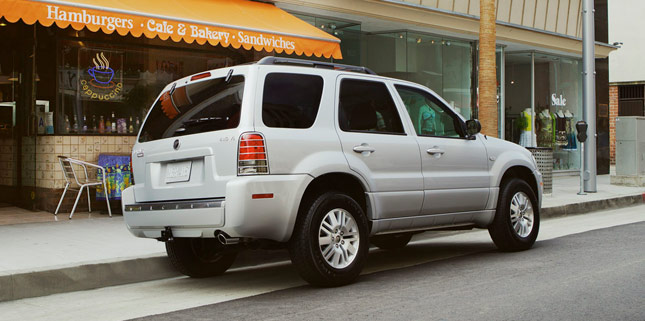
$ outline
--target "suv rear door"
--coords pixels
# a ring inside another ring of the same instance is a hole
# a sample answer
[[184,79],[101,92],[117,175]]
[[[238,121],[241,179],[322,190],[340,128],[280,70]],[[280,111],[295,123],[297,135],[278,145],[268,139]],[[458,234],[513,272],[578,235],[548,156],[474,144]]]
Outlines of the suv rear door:
[[392,96],[393,91],[385,82],[371,78],[351,75],[340,75],[337,80],[336,124],[343,151],[351,169],[359,174],[368,182],[371,194],[376,202],[373,206],[376,219],[418,216],[423,200],[423,181],[421,173],[421,163],[418,146],[415,137],[406,133]]

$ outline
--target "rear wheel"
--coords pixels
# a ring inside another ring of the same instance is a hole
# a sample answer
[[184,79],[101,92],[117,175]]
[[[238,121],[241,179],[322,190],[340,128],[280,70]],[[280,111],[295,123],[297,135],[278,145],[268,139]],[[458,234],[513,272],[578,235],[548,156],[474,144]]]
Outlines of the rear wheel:
[[402,248],[406,246],[410,241],[413,234],[411,233],[400,233],[396,234],[378,235],[371,238],[371,243],[381,249],[386,250],[393,250]]
[[224,273],[233,263],[237,254],[236,252],[226,251],[225,247],[216,238],[177,238],[166,243],[166,250],[171,262],[176,269],[183,274],[191,277],[200,278],[215,276]]
[[525,250],[531,248],[537,238],[540,220],[537,199],[533,191],[525,181],[515,178],[508,181],[502,186],[497,206],[497,210],[493,222],[489,228],[489,233],[492,239],[498,248],[503,251],[516,251]]
[[358,277],[363,267],[368,251],[368,223],[363,211],[359,204],[349,196],[338,192],[327,192],[316,198],[297,221],[289,247],[291,259],[302,278],[313,285],[322,286],[338,286],[350,283]]

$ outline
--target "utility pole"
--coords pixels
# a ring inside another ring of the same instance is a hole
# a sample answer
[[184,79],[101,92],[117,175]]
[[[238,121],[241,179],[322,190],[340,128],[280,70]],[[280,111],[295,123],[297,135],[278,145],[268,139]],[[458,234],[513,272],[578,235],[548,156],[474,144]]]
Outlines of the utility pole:
[[589,138],[585,144],[584,157],[584,192],[597,192],[596,177],[597,173],[596,160],[596,98],[595,86],[596,82],[595,71],[595,53],[594,0],[583,0],[582,8],[583,22],[583,119],[588,125]]

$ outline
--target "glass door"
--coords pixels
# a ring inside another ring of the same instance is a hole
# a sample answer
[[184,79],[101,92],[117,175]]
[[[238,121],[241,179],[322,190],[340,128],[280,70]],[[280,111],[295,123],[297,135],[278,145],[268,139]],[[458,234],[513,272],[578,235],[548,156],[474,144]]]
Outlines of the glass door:
[[0,39],[15,45],[7,46],[0,54],[0,203],[17,206],[29,209],[36,209],[36,161],[35,110],[35,101],[34,96],[36,79],[35,74],[35,26],[30,26],[20,23],[9,23],[4,20],[0,20]]

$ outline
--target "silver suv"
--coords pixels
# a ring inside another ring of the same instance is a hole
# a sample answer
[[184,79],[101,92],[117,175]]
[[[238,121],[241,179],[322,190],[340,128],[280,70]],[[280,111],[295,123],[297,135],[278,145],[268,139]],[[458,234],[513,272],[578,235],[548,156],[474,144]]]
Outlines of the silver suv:
[[152,107],[142,127],[132,153],[135,184],[124,191],[122,205],[127,227],[135,236],[163,240],[172,263],[181,272],[192,277],[205,277],[221,274],[230,267],[239,251],[250,246],[288,248],[293,263],[303,278],[313,285],[336,286],[353,282],[361,272],[371,243],[382,249],[390,250],[406,246],[413,234],[429,230],[487,228],[495,244],[503,251],[525,250],[532,246],[538,234],[542,179],[532,154],[521,146],[480,134],[481,126],[477,120],[465,120],[434,92],[415,83],[377,76],[367,68],[268,56],[257,63],[213,70],[177,80],[166,87]]

